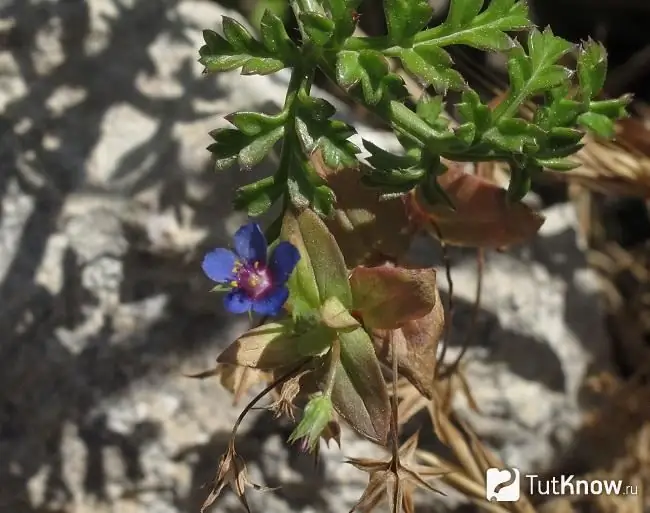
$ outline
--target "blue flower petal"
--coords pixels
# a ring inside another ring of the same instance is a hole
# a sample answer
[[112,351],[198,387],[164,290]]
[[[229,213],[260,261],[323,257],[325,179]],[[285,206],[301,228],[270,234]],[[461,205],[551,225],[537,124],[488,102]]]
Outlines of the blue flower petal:
[[268,294],[257,300],[253,300],[252,305],[254,311],[261,315],[275,316],[280,313],[284,304],[288,298],[289,292],[286,287],[278,287],[271,290]]
[[234,289],[227,294],[224,298],[224,305],[226,309],[232,313],[237,314],[245,313],[250,310],[252,303],[250,298],[240,289]]
[[264,235],[257,223],[250,223],[238,229],[234,236],[234,242],[235,250],[241,259],[251,263],[260,262],[262,265],[266,265],[267,247],[267,243]]
[[275,248],[271,255],[269,266],[273,280],[274,285],[277,286],[284,284],[289,278],[300,258],[300,254],[297,248],[292,243],[285,241],[281,241]]
[[202,263],[202,268],[205,274],[212,280],[218,283],[227,283],[235,279],[235,275],[233,269],[237,260],[237,256],[232,251],[222,248],[218,248],[206,254]]

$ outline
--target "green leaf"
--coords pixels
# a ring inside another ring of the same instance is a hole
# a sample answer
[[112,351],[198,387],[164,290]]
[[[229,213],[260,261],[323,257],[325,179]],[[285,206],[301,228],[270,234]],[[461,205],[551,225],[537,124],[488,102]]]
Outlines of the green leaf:
[[384,8],[386,19],[389,39],[392,44],[397,45],[401,45],[407,43],[412,37],[420,32],[428,23],[433,15],[433,11],[427,0],[383,0]]
[[[284,134],[284,126],[274,128],[270,125],[263,129],[269,132],[261,132],[256,135],[248,135],[237,129],[221,128],[211,131],[210,135],[216,141],[207,148],[215,158],[215,165],[218,170],[224,170],[238,162],[241,167],[248,169],[262,161],[266,155]],[[245,121],[245,116],[244,121],[238,120],[248,129],[254,132],[253,126]]]
[[484,2],[480,0],[452,0],[447,19],[444,23],[434,28],[418,34],[415,38],[418,43],[429,42],[440,46],[459,45],[464,45],[487,51],[504,51],[513,47],[514,43],[507,33],[527,28],[531,26],[525,1],[509,0],[492,0],[486,9],[477,15],[482,7]]
[[436,269],[408,269],[386,266],[376,267],[357,267],[353,269],[350,278],[350,285],[352,289],[354,309],[359,312],[363,320],[364,326],[371,329],[396,329],[408,322],[423,317],[429,313],[436,303]]
[[622,119],[630,116],[626,109],[631,102],[633,98],[632,94],[628,94],[616,99],[589,102],[589,110],[595,113],[601,114],[613,119]]
[[511,52],[508,63],[508,70],[511,88],[510,95],[494,111],[495,118],[515,112],[520,105],[533,95],[548,90],[566,83],[571,78],[572,71],[555,63],[572,49],[573,45],[564,39],[554,36],[551,30],[547,28],[543,33],[535,29],[530,32],[528,39],[528,55],[519,44]]
[[261,20],[260,27],[262,42],[266,49],[273,54],[287,60],[292,59],[296,50],[296,47],[288,35],[281,19],[271,11],[267,9],[264,14]]
[[521,154],[528,152],[536,151],[541,146],[537,139],[546,137],[545,132],[537,127],[537,126],[522,119],[510,119],[506,118],[498,122],[497,126],[492,128],[484,133],[483,140],[488,142],[503,150],[513,153]]
[[609,139],[613,137],[615,133],[615,127],[614,122],[608,117],[604,115],[591,112],[586,112],[578,117],[578,123],[590,131],[601,137]]
[[583,96],[585,100],[590,100],[597,96],[604,87],[607,70],[607,54],[604,46],[600,43],[594,41],[590,38],[582,47],[578,59],[577,67],[579,82]]
[[262,133],[268,132],[283,124],[284,121],[282,116],[273,116],[257,112],[242,112],[231,113],[224,118],[231,123],[243,133],[248,136],[256,136]]
[[461,119],[474,125],[476,130],[476,136],[480,136],[484,132],[492,125],[492,113],[489,107],[481,102],[479,95],[473,90],[469,88],[462,92],[461,102],[456,106],[461,117]]
[[456,90],[461,90],[466,87],[466,83],[462,75],[451,67],[453,62],[447,52],[435,44],[425,44],[414,47],[416,49],[405,49],[400,54],[400,58],[407,70],[416,75],[434,87],[439,94],[445,95],[449,89]]
[[243,64],[241,74],[244,75],[267,75],[278,71],[286,67],[285,63],[279,59],[256,57],[251,57]]
[[358,161],[356,156],[361,150],[347,139],[356,132],[353,128],[344,122],[337,120],[323,119],[322,113],[318,113],[318,117],[314,117],[314,113],[310,109],[312,103],[301,100],[301,104],[296,113],[295,124],[297,134],[305,154],[310,155],[318,151],[322,153],[326,165],[335,169],[356,166]]
[[325,46],[331,39],[334,33],[335,25],[333,21],[325,16],[314,12],[304,12],[299,15],[305,31],[310,40],[317,46]]
[[287,188],[291,202],[296,208],[301,209],[311,207],[319,215],[323,217],[328,217],[331,213],[336,198],[330,188],[326,185],[319,185],[323,181],[318,177],[314,176],[314,171],[310,167],[303,154],[294,156],[293,163],[291,167],[291,171],[287,180]]
[[356,27],[356,23],[353,14],[361,3],[361,0],[324,0],[322,3],[328,10],[335,25],[335,31],[334,40],[339,43],[352,36]]
[[555,158],[551,159],[536,159],[537,164],[542,167],[556,171],[569,171],[576,168],[581,166],[581,164],[577,162],[571,160],[567,158]]
[[539,125],[542,129],[548,130],[554,127],[561,126],[569,126],[574,124],[577,118],[584,110],[584,104],[567,98],[558,97],[553,99],[551,104],[547,106],[539,108],[535,114],[534,122]]
[[448,16],[446,22],[453,28],[457,30],[471,24],[480,12],[483,6],[484,0],[453,0],[450,5]]
[[[272,73],[291,65],[296,52],[289,51],[285,41],[285,51],[271,49],[256,40],[243,25],[231,18],[223,16],[223,29],[225,38],[213,31],[205,30],[203,36],[206,44],[199,49],[200,58],[199,62],[205,66],[206,70],[210,72],[229,71],[242,67],[242,75],[257,74],[263,75]],[[267,44],[271,35],[267,32]]]
[[302,332],[295,332],[296,326],[291,319],[265,324],[247,331],[221,353],[217,359],[219,363],[231,364],[265,370],[273,370],[297,364],[308,357],[317,356],[325,352],[336,337],[336,332],[324,326],[314,325],[307,330]]
[[232,18],[227,16],[222,16],[222,25],[225,38],[231,45],[234,49],[246,53],[255,53],[259,48],[259,44],[243,25]]
[[279,199],[283,192],[284,185],[277,182],[274,176],[270,176],[253,183],[238,188],[233,202],[235,210],[246,210],[249,216],[256,217],[264,213]]
[[[289,300],[292,310],[296,310],[295,297],[301,298],[297,307],[307,306],[310,311],[319,310],[326,300],[331,297],[336,297],[346,308],[350,308],[352,304],[352,295],[349,284],[347,270],[344,259],[335,239],[318,215],[311,210],[306,209],[296,215],[291,211],[286,211],[281,233],[282,239],[291,242],[300,252],[301,257],[288,283],[291,294]],[[308,312],[294,312],[299,316]]]
[[420,163],[420,159],[409,154],[403,155],[395,154],[387,151],[381,148],[370,141],[364,139],[363,144],[365,148],[370,154],[366,161],[377,170],[387,174],[396,171],[398,172],[403,171],[407,172],[413,169]]
[[346,307],[335,297],[329,297],[324,303],[320,311],[322,323],[327,326],[338,331],[348,331],[360,327],[359,321],[353,317]]
[[388,437],[390,422],[390,405],[385,382],[371,341],[364,328],[358,328],[353,331],[339,333],[341,345],[340,362],[336,363],[334,384],[331,397],[335,409],[346,422],[361,435],[374,442],[385,445]]
[[[440,118],[443,113],[444,104],[443,103],[443,96],[439,95],[432,98],[427,95],[422,95],[416,105],[416,113],[421,119],[425,120],[428,124],[437,128],[441,125]],[[443,119],[442,128],[446,128],[447,124]]]
[[350,51],[340,51],[337,56],[336,69],[336,79],[340,86],[347,90],[351,89],[355,85],[360,84],[363,96],[367,103],[371,105],[376,105],[382,99],[383,85],[383,79],[388,73],[389,69],[385,58],[378,52],[370,50],[365,50],[360,52]]
[[284,126],[279,126],[269,132],[256,137],[251,143],[239,151],[238,159],[239,165],[245,169],[249,169],[261,162],[274,146],[284,135]]

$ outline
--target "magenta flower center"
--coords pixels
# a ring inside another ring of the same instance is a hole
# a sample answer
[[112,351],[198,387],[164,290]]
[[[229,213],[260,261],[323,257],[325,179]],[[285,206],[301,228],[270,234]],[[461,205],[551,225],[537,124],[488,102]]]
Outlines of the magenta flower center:
[[252,299],[256,299],[262,296],[272,288],[272,281],[269,270],[258,262],[251,265],[238,262],[233,270],[235,277],[234,286],[241,289]]

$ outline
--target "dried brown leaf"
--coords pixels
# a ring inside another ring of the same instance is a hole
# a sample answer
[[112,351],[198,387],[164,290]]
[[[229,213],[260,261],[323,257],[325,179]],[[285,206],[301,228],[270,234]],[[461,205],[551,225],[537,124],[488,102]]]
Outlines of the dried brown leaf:
[[367,458],[346,460],[348,463],[369,474],[369,480],[367,486],[357,504],[352,508],[351,513],[357,510],[366,513],[373,510],[385,501],[388,502],[391,513],[414,513],[413,493],[416,488],[421,488],[443,495],[443,493],[428,483],[426,479],[437,478],[447,473],[448,469],[438,466],[421,465],[416,460],[416,456],[419,434],[415,433],[400,447],[396,459],[377,460]]
[[253,483],[249,480],[245,464],[242,458],[235,451],[234,443],[231,441],[228,446],[226,453],[221,458],[216,476],[213,482],[211,490],[208,496],[201,507],[201,513],[204,513],[217,499],[226,486],[230,486],[247,512],[252,513],[245,495],[245,488],[248,486],[258,490],[266,490],[261,486]]
[[265,370],[270,370],[287,367],[298,363],[307,357],[316,355],[324,351],[331,343],[335,336],[335,331],[324,329],[316,325],[304,333],[296,333],[292,319],[263,324],[244,333],[221,353],[217,359],[218,363],[225,363]]
[[261,370],[241,366],[223,363],[217,363],[217,365],[212,369],[198,373],[185,375],[188,377],[196,379],[205,379],[211,377],[219,377],[221,385],[233,395],[233,405],[237,405],[244,395],[245,395],[255,386],[260,383],[267,382],[271,375]]

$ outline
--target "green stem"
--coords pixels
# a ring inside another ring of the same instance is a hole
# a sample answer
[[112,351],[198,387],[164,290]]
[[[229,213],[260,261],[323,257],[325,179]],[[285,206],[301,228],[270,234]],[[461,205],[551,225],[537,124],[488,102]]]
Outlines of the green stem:
[[327,397],[331,397],[333,390],[335,382],[336,374],[337,367],[340,361],[340,341],[337,337],[332,345],[331,350],[330,368],[328,369],[328,373],[326,383],[326,388],[324,393]]

